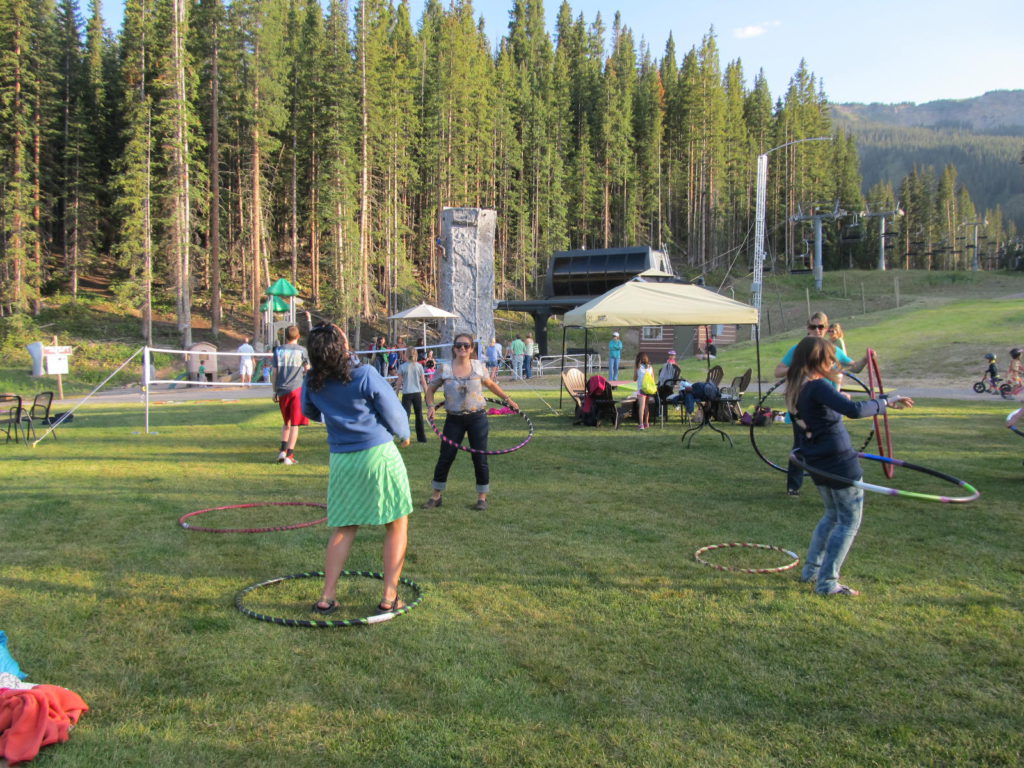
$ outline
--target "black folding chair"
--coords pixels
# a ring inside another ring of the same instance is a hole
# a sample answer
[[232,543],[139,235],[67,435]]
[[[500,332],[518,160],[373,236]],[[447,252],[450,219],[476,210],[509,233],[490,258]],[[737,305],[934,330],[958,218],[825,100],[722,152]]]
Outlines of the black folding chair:
[[13,439],[16,443],[21,438],[28,445],[30,431],[34,432],[29,412],[23,407],[21,396],[13,393],[1,393],[0,398],[0,429],[4,430],[6,438],[5,442],[9,442]]

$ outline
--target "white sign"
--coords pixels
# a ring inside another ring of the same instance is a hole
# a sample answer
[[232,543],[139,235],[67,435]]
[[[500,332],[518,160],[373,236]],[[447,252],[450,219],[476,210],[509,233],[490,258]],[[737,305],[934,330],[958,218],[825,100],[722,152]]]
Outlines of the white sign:
[[43,352],[47,375],[60,375],[69,373],[69,357],[74,349],[70,346],[43,346]]

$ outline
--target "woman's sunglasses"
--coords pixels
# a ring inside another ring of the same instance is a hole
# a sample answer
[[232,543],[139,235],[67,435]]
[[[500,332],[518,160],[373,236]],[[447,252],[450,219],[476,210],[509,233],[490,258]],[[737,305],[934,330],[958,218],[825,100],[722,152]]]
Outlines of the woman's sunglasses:
[[823,330],[827,327],[825,325],[811,324],[807,326],[809,330]]
[[472,349],[472,344],[464,342],[458,342],[452,345],[454,349]]

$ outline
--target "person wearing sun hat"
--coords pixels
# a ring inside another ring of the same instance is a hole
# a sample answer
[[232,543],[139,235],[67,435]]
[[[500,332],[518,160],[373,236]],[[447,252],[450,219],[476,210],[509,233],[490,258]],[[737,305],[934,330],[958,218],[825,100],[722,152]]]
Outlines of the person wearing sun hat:
[[609,381],[614,381],[618,380],[621,357],[623,345],[618,331],[614,331],[609,346],[609,354],[608,377]]

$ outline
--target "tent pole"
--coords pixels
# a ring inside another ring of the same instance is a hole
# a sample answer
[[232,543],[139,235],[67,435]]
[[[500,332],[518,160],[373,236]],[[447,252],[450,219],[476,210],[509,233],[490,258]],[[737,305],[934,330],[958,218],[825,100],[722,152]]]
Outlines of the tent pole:
[[588,352],[589,348],[589,326],[584,328],[585,333],[584,350],[584,368],[585,374],[584,381],[588,380],[590,375],[589,360],[589,356]]
[[564,378],[561,376],[564,371],[564,360],[566,345],[566,327],[563,323],[563,329],[562,346],[560,360],[560,383],[559,406],[560,411],[562,407],[562,393],[564,389]]
[[758,402],[760,403],[762,398],[761,379],[762,374],[761,369],[760,342],[759,323],[754,325],[754,331],[756,350],[757,380],[758,384]]

